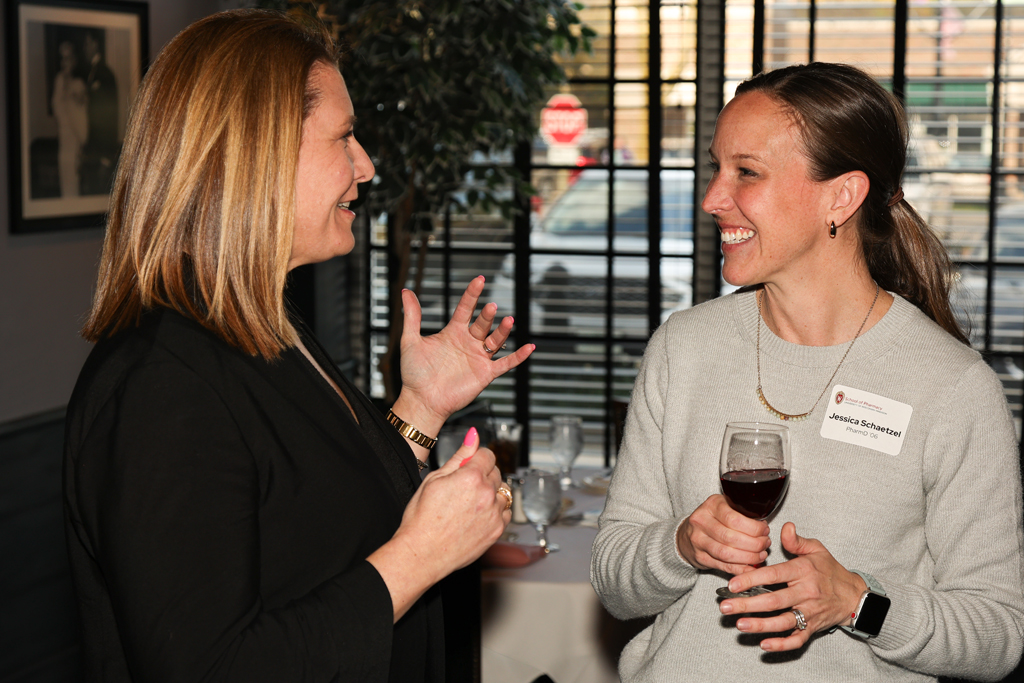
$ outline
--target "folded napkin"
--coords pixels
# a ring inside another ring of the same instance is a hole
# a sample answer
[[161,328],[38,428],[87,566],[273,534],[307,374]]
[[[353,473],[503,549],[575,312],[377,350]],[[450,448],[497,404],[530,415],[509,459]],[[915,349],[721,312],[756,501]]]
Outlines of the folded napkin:
[[502,541],[498,541],[485,552],[481,559],[484,568],[514,568],[526,566],[540,559],[545,556],[544,549],[536,545],[528,545]]

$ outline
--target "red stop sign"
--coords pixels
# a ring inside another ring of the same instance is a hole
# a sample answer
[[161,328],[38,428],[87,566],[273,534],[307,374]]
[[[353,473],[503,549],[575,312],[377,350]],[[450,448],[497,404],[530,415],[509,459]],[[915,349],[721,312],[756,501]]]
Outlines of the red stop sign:
[[587,128],[588,115],[586,110],[581,107],[581,103],[575,96],[568,94],[559,94],[551,97],[546,106],[541,112],[540,125],[542,135],[550,144],[570,145],[578,141]]

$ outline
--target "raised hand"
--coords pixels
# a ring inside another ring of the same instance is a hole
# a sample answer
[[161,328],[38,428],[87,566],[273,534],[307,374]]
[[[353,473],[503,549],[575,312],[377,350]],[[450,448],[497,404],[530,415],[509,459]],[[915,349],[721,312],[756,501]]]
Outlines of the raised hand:
[[526,344],[507,356],[497,359],[492,356],[506,343],[514,321],[511,317],[503,318],[497,328],[491,331],[497,312],[497,304],[487,303],[475,321],[470,321],[485,283],[484,276],[479,276],[469,283],[458,304],[450,321],[439,333],[425,337],[420,335],[421,310],[415,293],[403,289],[404,326],[401,342],[401,366],[403,389],[392,410],[404,420],[414,424],[425,433],[434,434],[452,413],[468,404],[497,377],[523,362],[536,347],[532,344]]
[[[723,614],[752,614],[782,610],[791,610],[771,617],[744,616],[737,621],[736,627],[739,631],[751,633],[774,633],[791,631],[790,636],[764,639],[759,645],[766,651],[782,651],[799,649],[817,632],[847,622],[866,587],[862,578],[845,569],[819,541],[798,536],[793,522],[787,522],[780,533],[783,549],[797,557],[786,562],[764,567],[733,577],[729,584],[729,589],[738,592],[757,585],[787,584],[787,588],[753,597],[724,600],[719,606]],[[803,614],[807,628],[799,630],[793,607]]]

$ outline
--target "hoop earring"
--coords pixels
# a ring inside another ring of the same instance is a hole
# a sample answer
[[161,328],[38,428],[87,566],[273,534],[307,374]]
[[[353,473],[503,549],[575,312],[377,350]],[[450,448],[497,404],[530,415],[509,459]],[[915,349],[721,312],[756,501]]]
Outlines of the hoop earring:
[[833,220],[830,227],[829,234],[830,238],[834,239],[837,235],[837,227]]

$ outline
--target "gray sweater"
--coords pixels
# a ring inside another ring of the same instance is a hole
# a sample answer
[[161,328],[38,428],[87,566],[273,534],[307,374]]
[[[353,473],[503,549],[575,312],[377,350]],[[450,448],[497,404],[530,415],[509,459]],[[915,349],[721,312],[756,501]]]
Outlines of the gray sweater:
[[[768,564],[784,561],[779,534],[784,522],[794,521],[798,535],[819,539],[844,567],[874,575],[893,602],[879,636],[866,642],[841,631],[819,633],[795,653],[763,653],[756,634],[742,634],[718,611],[715,589],[726,584],[726,575],[693,569],[677,552],[674,539],[678,524],[709,496],[720,492],[718,462],[726,421],[779,422],[757,402],[755,361],[756,303],[753,293],[738,293],[674,314],[651,338],[633,392],[624,439],[595,544],[591,570],[593,586],[610,612],[622,619],[656,615],[655,622],[627,645],[618,664],[623,682],[646,681],[919,681],[943,675],[998,681],[1016,666],[1021,655],[1024,626],[1024,546],[1020,473],[1016,435],[999,380],[977,353],[956,341],[900,296],[881,320],[857,340],[832,385],[844,385],[910,405],[913,410],[898,456],[820,436],[830,391],[806,421],[790,422],[793,461],[788,494],[770,523],[773,539]],[[808,410],[848,346],[810,347],[788,343],[761,327],[762,386],[773,406],[791,414]]]

